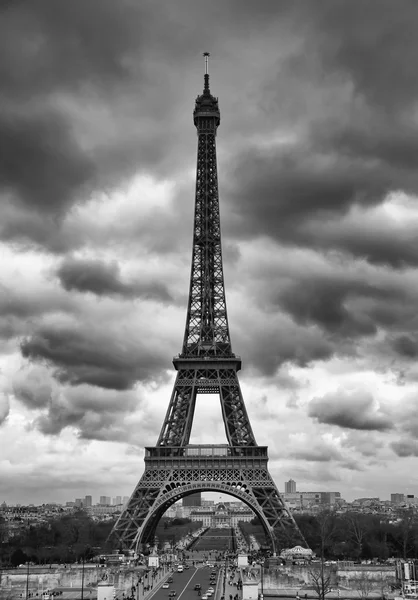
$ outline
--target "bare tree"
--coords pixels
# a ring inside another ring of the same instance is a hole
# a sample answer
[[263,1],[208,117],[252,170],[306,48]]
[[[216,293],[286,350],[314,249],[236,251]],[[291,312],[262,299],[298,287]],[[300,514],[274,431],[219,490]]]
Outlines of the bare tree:
[[367,519],[365,519],[363,515],[359,515],[358,513],[347,513],[345,519],[347,523],[348,527],[348,531],[353,542],[356,544],[358,557],[362,557],[364,539],[367,533],[368,529]]
[[368,597],[373,588],[373,582],[371,577],[369,573],[364,571],[359,576],[354,579],[356,585],[357,591],[360,597],[360,598],[364,599]]
[[320,552],[320,564],[316,567],[312,567],[309,572],[310,578],[315,592],[318,596],[319,600],[325,600],[325,596],[331,592],[331,572],[325,569],[325,549],[335,537],[336,529],[336,523],[335,516],[332,512],[325,510],[319,513],[317,517],[318,533]]
[[405,561],[407,558],[408,552],[412,549],[414,542],[414,534],[416,531],[417,522],[416,517],[413,511],[409,509],[401,511],[400,515],[401,519],[398,525],[399,538],[397,540],[402,550],[402,554]]
[[320,544],[320,551],[321,561],[324,561],[325,549],[330,543],[334,539],[336,531],[336,523],[335,514],[329,511],[325,510],[320,512],[317,516],[318,531],[318,535]]
[[325,600],[326,595],[332,591],[331,584],[331,572],[325,570],[324,560],[321,560],[320,566],[310,569],[309,573],[311,581],[314,591],[318,596],[318,600]]

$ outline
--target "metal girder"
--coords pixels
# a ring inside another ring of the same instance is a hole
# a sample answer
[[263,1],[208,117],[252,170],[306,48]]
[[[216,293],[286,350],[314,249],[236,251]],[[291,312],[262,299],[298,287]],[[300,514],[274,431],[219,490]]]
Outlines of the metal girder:
[[189,443],[196,402],[197,393],[219,393],[226,435],[228,442],[231,446],[252,446],[256,444],[240,388],[235,365],[228,368],[215,367],[207,368],[203,360],[195,364],[193,369],[180,369],[178,373],[167,412],[157,444],[171,446],[185,446]]
[[232,356],[225,296],[222,255],[216,152],[216,130],[219,123],[219,113],[217,99],[207,93],[205,99],[204,111],[198,109],[198,99],[195,114],[195,123],[198,130],[198,145],[196,179],[194,226],[192,258],[189,297],[182,356]]
[[[202,464],[202,458],[197,456],[188,460],[189,467],[181,466],[181,460],[171,468],[164,468],[165,463],[163,459],[152,464],[147,464],[146,469],[133,494],[126,508],[119,518],[114,530],[121,546],[127,549],[136,549],[138,544],[152,541],[158,521],[169,506],[182,497],[196,491],[214,491],[229,494],[243,501],[258,515],[276,551],[283,546],[281,542],[306,544],[289,510],[280,495],[267,469],[266,458],[230,457],[230,468],[223,466],[223,456],[206,456]],[[259,463],[256,469],[250,465],[255,461]]]
[[[267,447],[257,446],[247,414],[238,379],[237,373],[241,367],[241,359],[232,352],[225,297],[222,256],[216,154],[216,133],[220,120],[218,101],[209,92],[209,74],[205,74],[204,93],[196,99],[194,119],[198,135],[198,146],[192,261],[189,296],[185,332],[181,354],[172,361],[178,373],[156,448],[146,448],[145,471],[113,530],[121,546],[128,549],[136,549],[140,543],[150,541],[153,537],[157,523],[166,509],[178,499],[194,491],[221,491],[241,499],[258,515],[276,550],[284,544],[299,543],[306,544],[292,516],[280,495],[267,469]],[[189,442],[198,393],[219,393],[228,446],[191,446]]]

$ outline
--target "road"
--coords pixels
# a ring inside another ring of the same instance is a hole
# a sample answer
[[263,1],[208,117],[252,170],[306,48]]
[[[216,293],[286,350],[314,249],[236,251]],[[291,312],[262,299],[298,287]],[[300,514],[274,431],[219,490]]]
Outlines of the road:
[[[169,584],[169,589],[164,589],[160,586],[152,595],[148,595],[147,599],[158,600],[200,600],[201,597],[194,588],[195,584],[201,584],[202,596],[210,586],[210,576],[212,571],[216,570],[217,574],[216,585],[212,585],[215,591],[210,600],[218,600],[221,596],[223,580],[218,569],[213,569],[206,566],[202,566],[185,569],[181,574],[176,572],[171,575],[173,582]],[[169,594],[172,590],[177,592],[173,599]]]

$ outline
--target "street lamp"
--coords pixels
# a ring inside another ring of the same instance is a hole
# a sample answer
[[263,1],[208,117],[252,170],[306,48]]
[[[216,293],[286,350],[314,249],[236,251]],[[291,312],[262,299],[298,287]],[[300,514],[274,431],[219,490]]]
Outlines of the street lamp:
[[28,596],[29,580],[29,561],[27,561],[27,568],[26,585],[26,600],[28,600]]
[[82,577],[81,594],[81,600],[85,599],[84,598],[84,574],[85,558],[83,553],[82,562]]

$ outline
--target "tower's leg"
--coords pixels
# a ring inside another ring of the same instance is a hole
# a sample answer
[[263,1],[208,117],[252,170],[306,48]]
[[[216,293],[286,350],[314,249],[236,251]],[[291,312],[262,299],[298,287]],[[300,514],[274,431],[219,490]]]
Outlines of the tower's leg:
[[236,371],[232,369],[219,370],[219,385],[221,404],[226,433],[230,446],[255,446],[256,444],[242,395]]
[[114,532],[122,548],[135,549],[141,543],[152,541],[157,524],[164,512],[176,501],[184,496],[197,491],[210,491],[225,493],[236,497],[252,509],[259,518],[270,538],[275,551],[297,544],[307,545],[305,541],[276,487],[267,469],[266,462],[267,449],[263,447],[230,448],[211,446],[191,446],[186,448],[171,448],[163,447],[146,449],[150,454],[147,467],[125,509],[114,527]]

